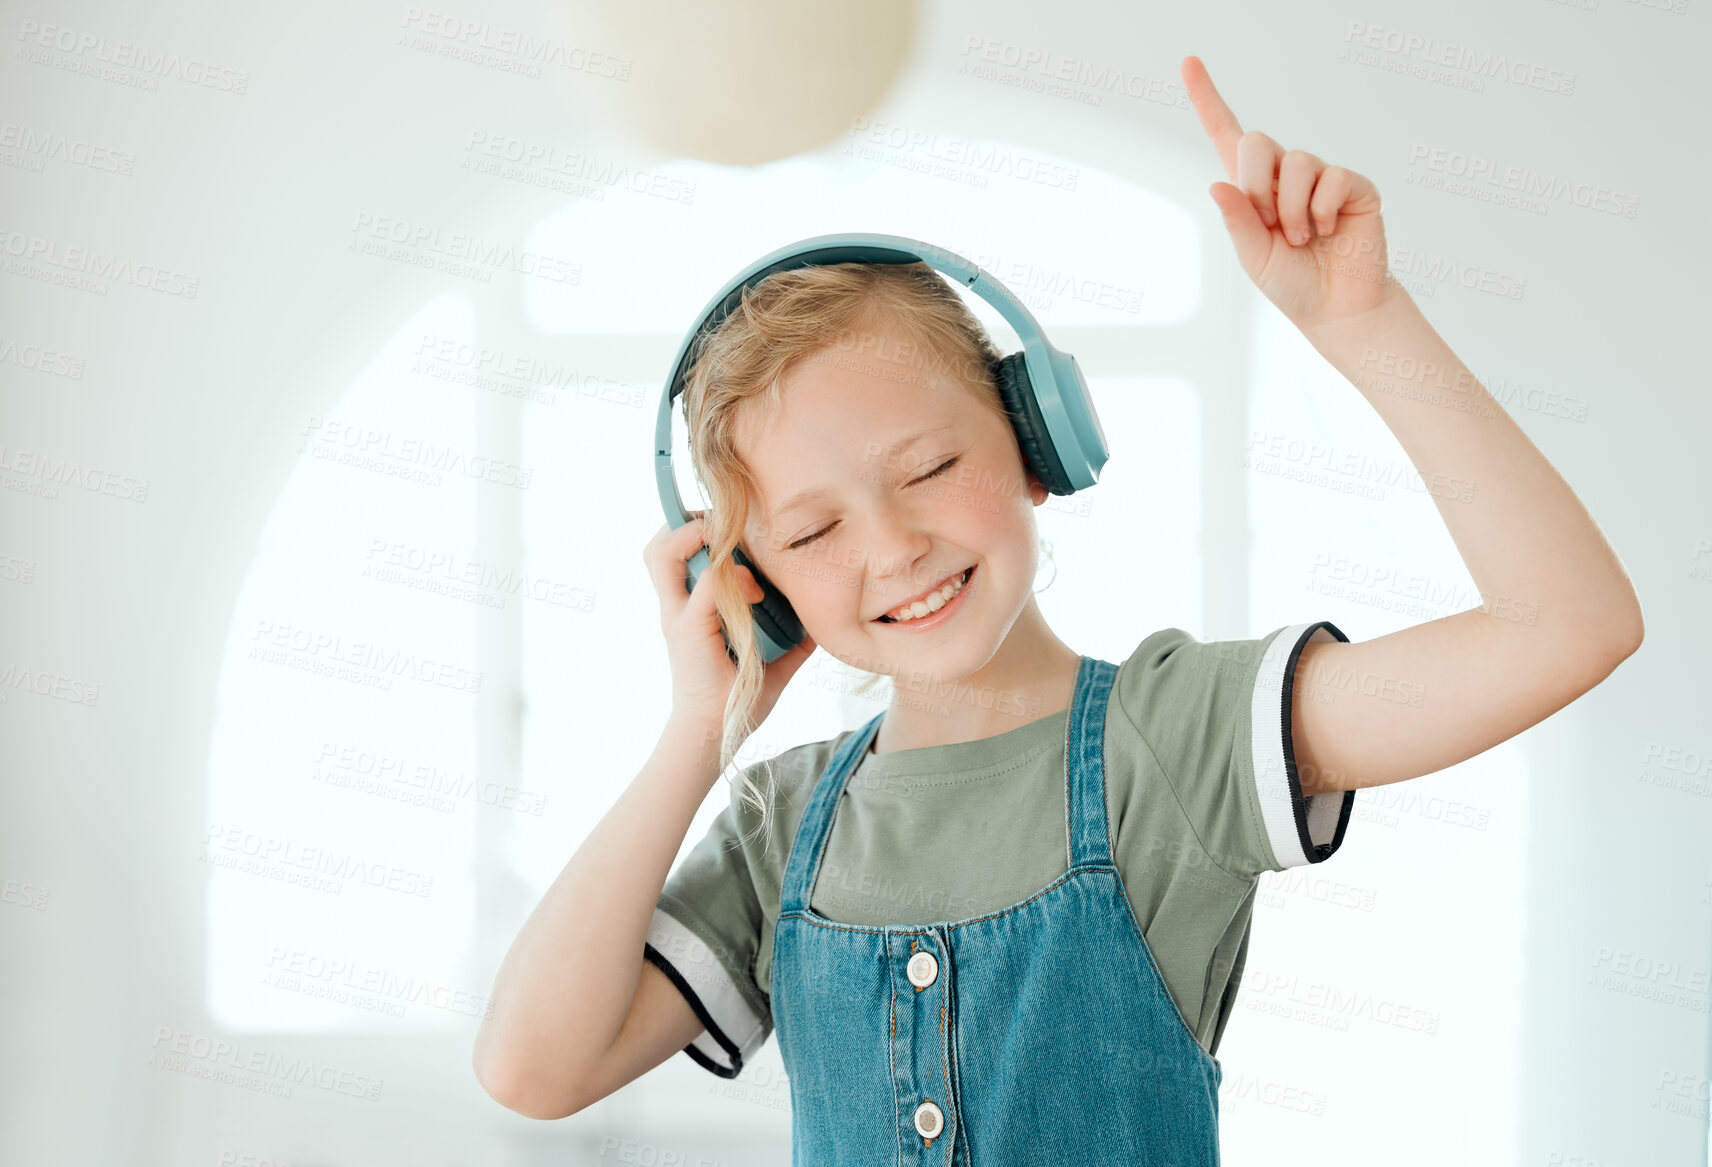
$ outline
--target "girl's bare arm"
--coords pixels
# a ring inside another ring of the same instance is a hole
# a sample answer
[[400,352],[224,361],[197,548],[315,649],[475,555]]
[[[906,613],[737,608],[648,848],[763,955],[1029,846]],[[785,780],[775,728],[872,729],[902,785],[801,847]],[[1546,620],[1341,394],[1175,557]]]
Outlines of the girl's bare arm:
[[1309,331],[1308,338],[1356,387],[1391,429],[1421,477],[1482,598],[1476,607],[1356,644],[1309,643],[1301,652],[1296,683],[1303,698],[1292,706],[1297,757],[1305,793],[1385,784],[1432,773],[1481,753],[1545,719],[1599,683],[1640,644],[1644,632],[1639,602],[1619,559],[1572,488],[1436,332],[1406,294],[1399,294],[1369,317]]
[[578,848],[530,916],[504,959],[492,990],[492,1010],[479,1029],[473,1058],[476,1075],[489,1095],[508,1108],[533,1118],[562,1118],[622,1086],[686,1045],[704,1028],[675,987],[642,957],[648,924],[669,871],[694,816],[719,775],[717,728],[673,717],[641,771]]
[[[1639,600],[1615,553],[1571,488],[1444,341],[1389,272],[1379,190],[1367,177],[1243,127],[1196,56],[1182,61],[1184,83],[1230,181],[1210,186],[1243,270],[1328,362],[1345,375],[1393,433],[1441,516],[1482,599],[1478,606],[1360,643],[1316,642],[1302,647],[1295,674],[1291,732],[1304,795],[1410,780],[1460,762],[1524,731],[1595,686],[1640,645],[1644,632]],[[1296,434],[1254,431],[1250,454],[1316,462],[1348,483],[1372,473],[1371,459],[1324,448]]]

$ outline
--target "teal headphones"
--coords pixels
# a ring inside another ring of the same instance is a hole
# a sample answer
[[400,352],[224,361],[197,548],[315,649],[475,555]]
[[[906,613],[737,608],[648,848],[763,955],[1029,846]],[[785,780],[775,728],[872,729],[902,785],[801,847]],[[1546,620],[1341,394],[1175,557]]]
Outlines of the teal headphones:
[[[679,494],[672,461],[672,418],[675,399],[685,390],[685,377],[700,344],[740,303],[742,290],[781,270],[856,262],[904,264],[924,261],[993,305],[1017,333],[1024,348],[998,361],[993,369],[997,387],[1027,466],[1052,495],[1068,495],[1094,484],[1110,453],[1086,383],[1074,357],[1051,346],[1030,311],[997,280],[964,257],[920,241],[885,234],[836,234],[813,237],[774,251],[751,264],[713,297],[681,344],[659,408],[655,446],[657,484],[666,519],[674,530],[690,520]],[[739,548],[732,549],[735,563],[748,567],[763,590],[763,599],[751,606],[757,640],[765,662],[773,662],[803,640],[806,633],[792,607]],[[687,561],[688,589],[711,563],[705,544]]]

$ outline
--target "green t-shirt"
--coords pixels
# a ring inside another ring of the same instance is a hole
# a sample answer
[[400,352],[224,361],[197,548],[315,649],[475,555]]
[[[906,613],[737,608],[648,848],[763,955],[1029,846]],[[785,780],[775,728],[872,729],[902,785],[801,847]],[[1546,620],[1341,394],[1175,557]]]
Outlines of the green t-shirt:
[[[1283,627],[1259,639],[1201,643],[1175,627],[1150,634],[1119,667],[1108,706],[1104,746],[1113,857],[1133,912],[1185,1025],[1207,1052],[1215,1053],[1241,979],[1259,873],[1325,861],[1339,848],[1353,806],[1354,790],[1302,798],[1290,746],[1290,688],[1302,644],[1348,638],[1327,621]],[[1011,906],[1037,892],[1069,869],[1064,811],[1067,708],[994,737],[864,756],[842,795],[810,903],[815,911],[836,921],[874,925],[950,922]],[[760,813],[735,796],[666,881],[649,926],[647,955],[673,980],[707,1027],[684,1051],[715,1074],[731,1078],[772,1032],[769,974],[785,861],[815,781],[854,728],[828,740],[791,748],[771,761],[776,790],[770,830],[756,835]],[[766,789],[759,762],[744,771]]]

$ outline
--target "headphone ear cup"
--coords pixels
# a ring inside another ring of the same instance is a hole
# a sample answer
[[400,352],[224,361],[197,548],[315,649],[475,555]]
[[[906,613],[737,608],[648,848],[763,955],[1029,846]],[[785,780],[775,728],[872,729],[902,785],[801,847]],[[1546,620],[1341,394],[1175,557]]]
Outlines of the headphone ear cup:
[[806,636],[806,631],[787,599],[774,587],[764,574],[742,551],[740,547],[734,547],[732,553],[734,562],[748,568],[763,592],[762,600],[750,605],[764,662],[770,663],[802,642]]
[[1069,495],[1076,491],[1062,467],[1038,406],[1025,365],[1025,354],[1020,351],[1002,358],[994,367],[994,376],[1000,398],[1009,416],[1022,454],[1028,466],[1052,495]]

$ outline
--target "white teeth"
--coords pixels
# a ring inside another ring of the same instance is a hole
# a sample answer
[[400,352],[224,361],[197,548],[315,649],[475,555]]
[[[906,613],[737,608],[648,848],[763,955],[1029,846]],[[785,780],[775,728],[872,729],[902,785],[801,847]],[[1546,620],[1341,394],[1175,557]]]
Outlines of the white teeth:
[[900,623],[925,616],[940,609],[964,587],[964,575],[960,574],[945,586],[921,600],[915,601],[910,605],[886,613],[893,621]]

